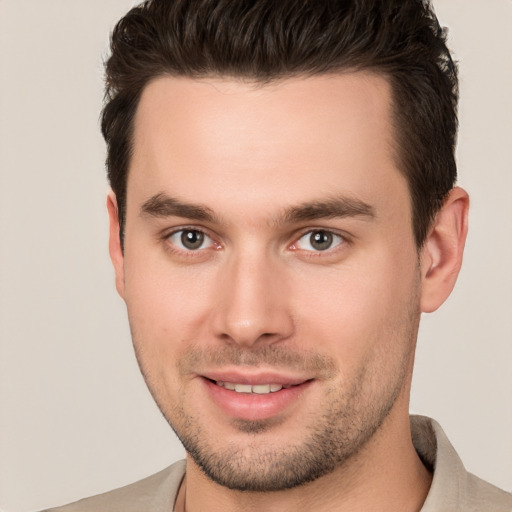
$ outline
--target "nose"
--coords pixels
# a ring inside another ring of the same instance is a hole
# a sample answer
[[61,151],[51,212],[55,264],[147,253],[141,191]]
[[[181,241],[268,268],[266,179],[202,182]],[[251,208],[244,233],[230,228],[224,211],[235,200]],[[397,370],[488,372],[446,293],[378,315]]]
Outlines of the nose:
[[217,287],[218,294],[214,312],[213,325],[216,336],[227,342],[234,343],[247,348],[264,343],[272,344],[287,338],[293,333],[294,325],[289,305],[291,303],[283,270],[277,261],[273,261],[271,256],[241,256],[234,256],[227,261],[219,273]]

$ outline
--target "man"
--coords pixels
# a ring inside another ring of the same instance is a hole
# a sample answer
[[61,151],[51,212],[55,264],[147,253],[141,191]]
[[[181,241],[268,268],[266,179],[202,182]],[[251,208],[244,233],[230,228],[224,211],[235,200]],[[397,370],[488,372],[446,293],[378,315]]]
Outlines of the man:
[[118,291],[127,305],[134,346],[142,373],[160,409],[185,446],[188,459],[136,484],[73,504],[58,510],[185,511],[209,510],[344,511],[511,510],[511,496],[467,473],[439,426],[429,418],[409,417],[407,409],[420,313],[436,310],[450,294],[459,271],[467,228],[468,195],[455,185],[457,73],[445,44],[444,35],[428,5],[413,1],[173,1],[155,0],[132,9],[118,24],[112,36],[112,54],[107,64],[107,97],[102,126],[108,148],[110,247]]

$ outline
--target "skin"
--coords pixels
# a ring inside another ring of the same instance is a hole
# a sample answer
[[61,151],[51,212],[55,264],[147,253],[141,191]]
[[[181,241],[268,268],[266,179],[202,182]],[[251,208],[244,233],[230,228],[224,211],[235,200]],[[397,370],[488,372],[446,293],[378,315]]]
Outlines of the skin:
[[[450,193],[421,250],[414,245],[408,186],[394,159],[389,86],[384,77],[369,73],[347,73],[336,75],[282,80],[265,86],[213,78],[201,80],[164,77],[155,80],[144,89],[135,120],[134,149],[128,178],[125,247],[121,251],[115,195],[109,194],[108,207],[111,225],[110,249],[118,291],[126,303],[138,361],[155,400],[188,449],[187,475],[178,497],[176,510],[264,510],[273,511],[420,510],[432,479],[413,449],[408,418],[409,392],[420,312],[434,311],[452,291],[460,266],[467,225],[468,195],[458,187]],[[257,397],[219,390],[207,379],[258,383],[280,379],[300,384],[281,405],[272,395]],[[293,477],[307,480],[304,460],[327,460],[326,467],[308,478],[312,481],[293,487]],[[332,233],[332,245],[323,251],[311,244],[310,233]],[[181,236],[187,228],[192,238],[203,232],[205,242],[193,250],[183,245]],[[249,482],[253,490],[240,491],[244,482]],[[282,489],[267,487],[277,481]]]

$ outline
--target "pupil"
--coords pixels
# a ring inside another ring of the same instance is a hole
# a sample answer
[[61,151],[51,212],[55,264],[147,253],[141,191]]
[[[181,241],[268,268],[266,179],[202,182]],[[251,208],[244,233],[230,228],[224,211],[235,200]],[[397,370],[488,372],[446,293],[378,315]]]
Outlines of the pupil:
[[332,245],[333,239],[333,235],[330,233],[322,231],[318,231],[311,234],[310,239],[311,246],[318,250],[322,251],[328,249]]
[[184,231],[181,236],[181,241],[184,247],[191,249],[195,249],[199,248],[203,244],[204,238],[204,234],[198,231]]

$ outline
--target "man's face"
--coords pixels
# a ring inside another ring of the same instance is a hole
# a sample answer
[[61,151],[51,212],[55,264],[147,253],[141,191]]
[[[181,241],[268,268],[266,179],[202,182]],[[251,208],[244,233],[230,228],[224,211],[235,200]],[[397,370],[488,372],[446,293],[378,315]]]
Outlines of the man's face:
[[263,86],[218,79],[201,80],[160,78],[146,86],[135,118],[134,149],[128,179],[124,263],[117,267],[118,289],[126,302],[138,361],[155,400],[193,459],[215,481],[230,488],[260,490],[285,489],[316,478],[352,459],[397,411],[406,416],[409,380],[419,315],[420,284],[418,258],[412,231],[409,191],[394,159],[389,86],[384,78],[371,74],[351,73],[330,76],[290,79]]

